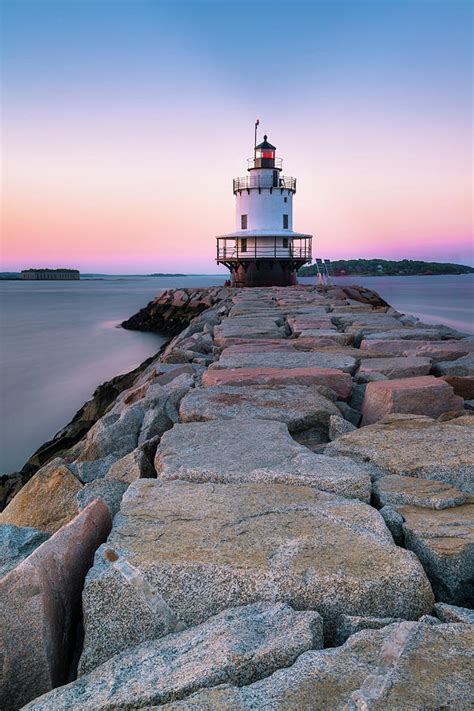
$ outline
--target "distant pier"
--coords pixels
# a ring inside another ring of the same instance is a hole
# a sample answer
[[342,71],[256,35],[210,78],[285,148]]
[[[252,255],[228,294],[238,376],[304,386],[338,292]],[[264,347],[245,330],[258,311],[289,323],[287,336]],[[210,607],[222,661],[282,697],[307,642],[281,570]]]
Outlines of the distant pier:
[[21,279],[28,280],[80,280],[80,274],[79,270],[71,269],[47,269],[30,269],[22,270],[21,275]]

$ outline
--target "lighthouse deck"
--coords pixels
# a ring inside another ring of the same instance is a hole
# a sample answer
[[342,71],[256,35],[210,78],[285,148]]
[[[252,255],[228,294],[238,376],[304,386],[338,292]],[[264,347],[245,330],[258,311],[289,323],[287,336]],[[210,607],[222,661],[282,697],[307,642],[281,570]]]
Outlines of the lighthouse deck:
[[[294,236],[295,233],[283,233],[272,235],[262,235],[262,231],[253,233],[217,237],[217,262],[227,262],[232,260],[281,259],[311,261],[312,257],[312,235],[302,235]],[[247,238],[243,246],[241,236]]]

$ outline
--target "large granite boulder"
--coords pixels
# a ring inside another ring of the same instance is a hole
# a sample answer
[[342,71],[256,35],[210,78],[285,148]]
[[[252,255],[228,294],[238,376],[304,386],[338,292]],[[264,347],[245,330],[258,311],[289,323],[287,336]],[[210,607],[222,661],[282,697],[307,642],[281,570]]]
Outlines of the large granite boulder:
[[422,564],[430,580],[437,600],[455,605],[464,606],[471,605],[474,598],[474,504],[465,504],[455,507],[434,510],[416,506],[401,506],[396,509],[404,518],[403,528],[405,548],[415,552]]
[[195,388],[186,395],[181,402],[179,412],[182,423],[199,422],[220,419],[228,420],[236,418],[248,420],[253,419],[274,420],[285,423],[290,431],[301,431],[316,427],[327,433],[330,415],[339,415],[337,407],[315,389],[300,385],[284,385],[232,386],[219,385],[206,388]]
[[461,505],[468,502],[470,498],[469,494],[461,491],[450,485],[443,482],[397,475],[386,475],[373,483],[373,493],[375,501],[380,508],[387,505],[394,507],[406,505],[411,505],[437,509],[442,509]]
[[137,447],[131,452],[115,462],[108,470],[105,476],[106,479],[114,479],[128,484],[137,479],[142,478],[155,477],[156,475],[152,464],[141,447]]
[[370,340],[363,340],[360,345],[361,351],[368,351],[382,355],[426,357],[430,358],[434,361],[455,360],[474,351],[474,339],[447,340],[434,342],[424,339],[418,340],[414,339],[410,340],[402,339],[397,340],[387,339],[380,340],[376,339],[372,336]]
[[450,375],[442,377],[451,386],[452,386],[455,394],[461,397],[465,400],[470,400],[474,399],[474,376],[467,376]]
[[454,339],[462,339],[465,334],[460,333],[443,325],[431,326],[424,324],[423,327],[408,327],[397,329],[385,330],[385,327],[382,332],[373,332],[365,335],[365,340],[408,340],[431,341],[436,341]]
[[464,404],[463,399],[455,395],[451,386],[443,380],[430,376],[415,377],[371,382],[367,384],[362,409],[362,425],[372,424],[393,413],[426,415],[435,418],[445,412],[463,409]]
[[166,480],[179,479],[198,482],[233,483],[246,482],[258,482],[269,484],[273,482],[295,485],[307,485],[336,494],[369,502],[371,493],[371,468],[361,463],[342,457],[336,460],[313,452],[292,439],[285,424],[271,421],[246,419],[179,424],[164,435],[156,452],[155,465],[159,478]]
[[7,523],[22,527],[31,527],[50,534],[54,533],[76,516],[79,510],[76,498],[77,493],[82,489],[82,484],[74,475],[62,459],[57,458],[40,469],[35,474],[16,495],[0,515],[0,524]]
[[238,368],[306,368],[310,367],[338,369],[350,373],[355,371],[357,364],[356,358],[339,352],[321,351],[299,352],[295,353],[289,352],[283,352],[273,353],[269,352],[247,353],[235,353],[227,354],[225,349],[218,360],[211,365],[209,369]]
[[380,475],[396,474],[440,481],[450,484],[460,490],[474,493],[474,453],[472,447],[472,440],[474,432],[474,418],[460,418],[441,423],[427,417],[406,415],[391,415],[381,422],[360,429],[339,438],[325,447],[325,455],[350,457],[362,462],[369,462],[379,470]]
[[257,603],[252,605],[225,610],[202,624],[158,640],[149,641],[126,650],[73,683],[55,690],[36,700],[25,708],[37,711],[59,709],[82,711],[86,709],[97,711],[114,708],[136,708],[184,698],[196,690],[227,682],[240,685],[252,683],[281,667],[291,665],[299,655],[309,649],[322,648],[322,618],[315,612],[296,612],[284,604]]
[[470,353],[456,360],[443,361],[436,363],[433,367],[433,371],[436,375],[449,376],[459,376],[463,377],[470,376],[474,376],[474,352],[470,352]]
[[233,386],[266,385],[292,385],[319,386],[333,390],[340,399],[346,399],[350,397],[352,390],[352,380],[350,374],[333,368],[319,368],[315,367],[295,368],[263,367],[265,368],[245,368],[214,370],[210,369],[206,370],[202,377],[202,386],[207,387],[219,385]]
[[104,541],[110,531],[111,521],[108,509],[101,500],[95,500],[71,521],[35,550],[0,581],[0,646],[2,650],[2,676],[0,691],[3,711],[14,711],[32,699],[66,682],[73,653],[71,646],[75,627],[80,616],[80,605],[83,582],[97,547]]
[[113,479],[99,479],[85,485],[77,495],[77,501],[80,510],[84,509],[87,505],[99,497],[107,505],[112,519],[120,508],[120,504],[123,496],[129,485],[129,483]]
[[0,578],[4,577],[5,575],[23,560],[29,556],[35,549],[49,538],[49,534],[30,527],[20,527],[10,524],[0,524]]
[[433,612],[442,622],[449,623],[458,623],[474,625],[474,610],[457,606],[450,605],[446,603],[439,602],[435,604]]
[[376,373],[381,373],[390,379],[394,379],[428,375],[431,368],[431,359],[412,356],[406,356],[404,357],[372,358],[368,359],[361,359],[360,366],[357,375],[366,377]]
[[472,708],[472,661],[473,631],[469,625],[449,624],[432,625],[425,622],[404,622],[375,630],[362,631],[351,637],[343,646],[328,650],[306,652],[289,668],[279,670],[267,678],[244,687],[224,685],[202,690],[181,701],[169,703],[161,707],[161,711],[253,711],[260,709],[275,711],[362,711],[396,711],[436,709],[453,709],[467,711]]
[[[88,656],[88,630],[98,594],[102,602],[95,626],[107,625],[107,616],[114,617],[115,592],[107,596],[108,585],[99,583],[112,559],[125,561],[138,570],[155,595],[161,595],[178,620],[187,625],[199,624],[225,608],[258,601],[284,601],[296,608],[317,610],[324,619],[326,639],[332,640],[340,614],[367,615],[415,619],[431,610],[434,601],[429,583],[415,555],[396,546],[382,519],[374,509],[357,501],[343,499],[305,487],[253,484],[228,485],[198,484],[181,481],[165,482],[143,479],[132,484],[125,495],[109,541],[97,552],[96,563],[87,578],[83,596],[85,614],[85,637],[84,654]],[[95,570],[100,557],[100,571]]]
[[215,326],[214,331],[214,343],[218,346],[224,346],[235,337],[239,338],[244,334],[247,339],[260,338],[282,338],[286,336],[286,330],[284,326],[278,325],[278,318],[259,316],[252,318],[240,318],[224,319],[221,324]]
[[154,438],[159,437],[178,420],[178,409],[180,401],[193,385],[193,377],[188,373],[183,373],[163,386],[151,379],[122,393],[112,408],[91,429],[86,438],[75,447],[70,456],[73,460],[69,465],[82,482],[87,483],[106,476],[112,466],[141,445]]

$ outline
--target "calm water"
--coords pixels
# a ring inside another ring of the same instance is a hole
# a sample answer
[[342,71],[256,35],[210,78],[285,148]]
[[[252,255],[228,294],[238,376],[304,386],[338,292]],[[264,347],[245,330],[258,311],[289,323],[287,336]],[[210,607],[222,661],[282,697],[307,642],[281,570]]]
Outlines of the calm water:
[[226,277],[190,277],[178,278],[120,277],[72,282],[0,281],[1,314],[0,449],[0,472],[4,473],[20,469],[31,454],[70,420],[83,403],[90,398],[96,386],[118,374],[129,371],[158,350],[166,339],[154,334],[127,331],[115,326],[144,306],[162,289],[173,286],[205,286],[222,283]]
[[[224,276],[178,278],[111,277],[101,280],[87,280],[51,283],[10,281],[0,281],[1,311],[1,348],[0,473],[14,471],[21,467],[32,452],[66,424],[99,384],[122,372],[127,372],[158,350],[165,339],[154,334],[140,333],[117,329],[116,325],[140,309],[162,289],[180,286],[208,286],[225,282]],[[473,334],[474,277],[466,276],[338,278],[335,283],[360,283],[376,290],[391,304],[406,313],[413,313],[429,323],[442,322]],[[305,283],[315,283],[315,279],[304,279]]]

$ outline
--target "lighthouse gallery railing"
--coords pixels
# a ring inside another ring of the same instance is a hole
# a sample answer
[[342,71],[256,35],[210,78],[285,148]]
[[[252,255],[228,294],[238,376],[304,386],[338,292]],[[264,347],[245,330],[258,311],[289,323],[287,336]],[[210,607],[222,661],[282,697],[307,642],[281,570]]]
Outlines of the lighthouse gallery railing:
[[296,193],[296,178],[288,176],[256,175],[249,175],[247,176],[238,177],[233,179],[233,190],[234,194],[243,190],[258,189],[272,189],[289,190]]
[[245,249],[242,249],[242,245],[235,238],[225,237],[217,237],[217,261],[221,261],[225,262],[234,260],[257,259],[282,259],[312,261],[311,248],[312,238],[308,236],[309,237],[291,238],[287,247],[283,247],[281,243],[282,238],[278,237],[267,239],[268,246],[263,246],[254,239],[249,238]]

